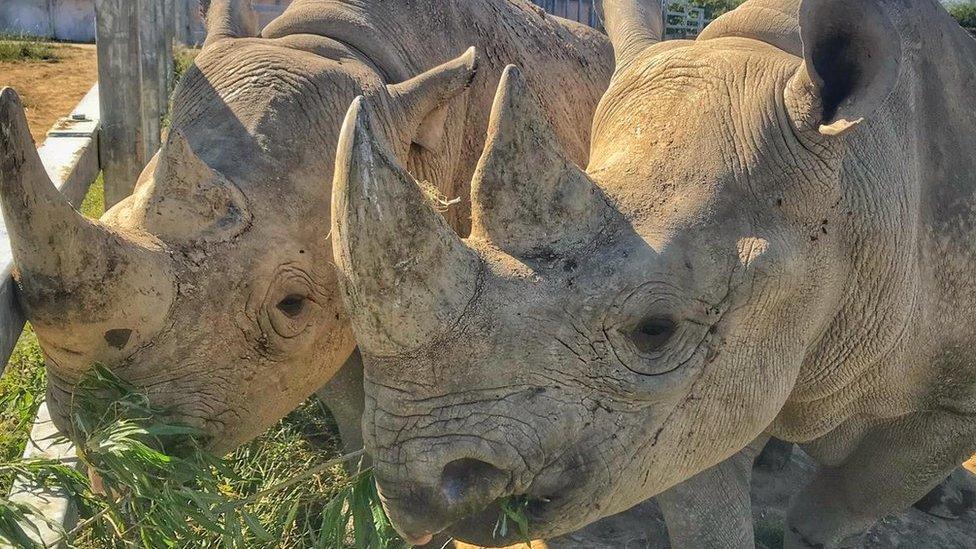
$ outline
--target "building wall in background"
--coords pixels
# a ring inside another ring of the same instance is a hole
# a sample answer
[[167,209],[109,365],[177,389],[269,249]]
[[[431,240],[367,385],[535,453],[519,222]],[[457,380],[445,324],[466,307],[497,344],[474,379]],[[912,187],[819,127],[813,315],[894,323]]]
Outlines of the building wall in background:
[[95,42],[95,17],[93,0],[0,0],[0,34],[17,36],[23,35],[77,42]]

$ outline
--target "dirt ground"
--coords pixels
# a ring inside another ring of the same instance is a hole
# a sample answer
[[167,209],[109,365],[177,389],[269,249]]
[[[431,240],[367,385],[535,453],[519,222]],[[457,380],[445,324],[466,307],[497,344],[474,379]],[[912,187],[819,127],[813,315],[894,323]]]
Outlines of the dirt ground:
[[[864,538],[860,547],[864,549],[912,549],[919,548],[960,549],[976,547],[976,509],[969,509],[959,519],[947,520],[912,508],[902,513],[882,519]],[[666,527],[662,515],[653,501],[648,501],[629,511],[604,519],[576,533],[546,542],[535,542],[531,549],[670,549]],[[779,549],[782,545],[782,534],[786,511],[790,497],[812,478],[815,465],[804,453],[794,447],[790,461],[782,471],[765,471],[754,469],[752,492],[753,513],[758,549]],[[954,484],[972,493],[976,488],[976,475],[961,467],[954,475]],[[475,549],[470,546],[458,543],[455,549]],[[509,549],[526,549],[523,543]],[[968,468],[976,464],[975,459],[966,464]]]
[[0,62],[0,87],[13,87],[20,95],[25,105],[28,119],[35,142],[39,145],[43,142],[47,132],[58,118],[68,115],[97,80],[96,48],[91,45],[53,44],[59,60],[50,61]]

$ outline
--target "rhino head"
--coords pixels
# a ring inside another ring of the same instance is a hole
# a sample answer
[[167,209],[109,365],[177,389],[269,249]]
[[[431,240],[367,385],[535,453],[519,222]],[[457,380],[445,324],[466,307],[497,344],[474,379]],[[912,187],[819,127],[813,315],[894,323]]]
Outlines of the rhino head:
[[564,534],[661,492],[740,451],[773,422],[803,378],[818,379],[805,365],[836,311],[851,261],[842,239],[829,236],[847,223],[841,196],[854,181],[847,166],[847,137],[878,113],[897,80],[901,56],[891,23],[876,1],[806,0],[795,2],[754,1],[708,40],[659,42],[662,26],[658,1],[604,1],[607,26],[616,53],[617,70],[595,116],[590,164],[586,172],[566,160],[516,67],[506,70],[494,103],[487,144],[472,183],[473,232],[462,241],[437,216],[372,125],[369,102],[358,101],[347,116],[337,161],[332,220],[340,284],[365,361],[367,400],[364,433],[389,514],[404,535],[419,541],[442,529],[476,544],[502,544],[512,540],[492,535],[500,501],[525,497],[533,537]]
[[296,48],[285,40],[269,41],[242,35],[252,27],[240,1],[212,2],[208,42],[174,94],[171,131],[162,149],[143,171],[133,194],[109,210],[99,222],[86,220],[60,195],[49,180],[33,145],[18,97],[7,88],[0,97],[0,192],[15,263],[20,302],[43,347],[48,375],[48,402],[58,427],[69,434],[71,397],[93,364],[100,363],[151,397],[155,404],[210,435],[212,448],[219,453],[254,437],[326,383],[353,351],[355,344],[336,287],[329,233],[329,205],[335,146],[346,105],[357,93],[367,93],[389,108],[390,137],[406,157],[413,132],[450,97],[464,89],[474,70],[473,52],[403,83],[387,85],[359,60],[333,61]]

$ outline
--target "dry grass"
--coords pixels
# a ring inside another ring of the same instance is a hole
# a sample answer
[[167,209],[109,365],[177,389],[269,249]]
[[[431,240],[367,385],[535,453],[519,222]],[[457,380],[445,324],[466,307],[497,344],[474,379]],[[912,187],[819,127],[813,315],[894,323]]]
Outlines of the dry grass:
[[[28,47],[35,57],[12,59],[0,55],[0,87],[13,87],[20,95],[25,105],[28,120],[35,142],[39,145],[43,142],[47,132],[60,117],[67,116],[97,80],[97,69],[96,50],[93,46],[50,43],[40,43],[0,41],[0,46],[10,43],[16,52],[24,46],[20,44],[36,44]],[[57,60],[35,58],[40,54],[37,48],[50,48]]]

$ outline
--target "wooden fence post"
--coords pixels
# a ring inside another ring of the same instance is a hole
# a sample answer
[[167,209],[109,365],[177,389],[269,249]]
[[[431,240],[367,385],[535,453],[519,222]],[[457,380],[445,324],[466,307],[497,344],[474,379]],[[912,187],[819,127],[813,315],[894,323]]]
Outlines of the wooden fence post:
[[163,48],[162,16],[162,7],[158,0],[138,0],[139,12],[139,55],[141,68],[142,136],[142,164],[146,164],[159,148],[159,133],[162,114],[162,90],[165,85],[160,79],[160,60]]
[[187,46],[191,45],[190,20],[189,2],[194,0],[173,0],[174,4],[174,11],[176,30],[176,40],[180,45]]
[[161,118],[168,102],[172,44],[168,39],[167,11],[161,0],[96,0],[96,8],[100,95],[103,125],[102,165],[104,170],[106,207],[110,207],[130,194],[143,167],[160,147]]
[[[164,13],[163,24],[165,42],[164,61],[165,77],[164,81],[167,92],[172,89],[175,84],[174,79],[174,68],[173,61],[174,45],[174,40],[176,32],[176,4],[175,0],[162,0]],[[164,100],[168,103],[168,93]]]
[[144,147],[143,138],[139,44],[138,3],[131,0],[96,0],[97,49],[102,125],[100,156],[105,182],[105,202],[107,209],[130,194],[143,166]]

